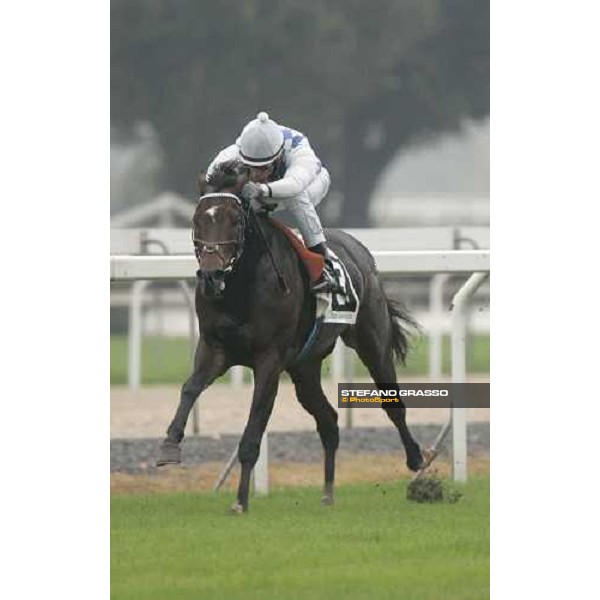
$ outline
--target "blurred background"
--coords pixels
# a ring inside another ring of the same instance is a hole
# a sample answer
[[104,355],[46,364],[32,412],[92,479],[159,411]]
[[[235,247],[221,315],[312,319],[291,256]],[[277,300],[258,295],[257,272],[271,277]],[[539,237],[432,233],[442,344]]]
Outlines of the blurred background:
[[[348,228],[398,228],[396,249],[430,249],[489,248],[489,0],[211,0],[120,0],[111,5],[111,246],[119,230],[142,229],[139,252],[179,252],[165,247],[163,228],[188,228],[197,196],[196,179],[220,149],[234,142],[244,125],[263,109],[281,123],[303,132],[332,175],[331,190],[317,209],[325,226]],[[178,396],[177,388],[146,395],[145,416],[149,406],[162,406],[158,421],[143,426],[133,391],[158,385],[179,386],[188,375],[193,344],[188,303],[180,286],[153,283],[144,290],[142,313],[143,335],[141,373],[133,381],[127,364],[130,351],[131,287],[124,283],[111,286],[111,378],[115,437],[161,436]],[[448,304],[465,277],[445,277],[441,294],[443,314],[431,314],[432,277],[405,277],[386,281],[387,292],[405,303],[424,328],[401,376],[439,379],[449,374],[448,336],[445,336],[442,365],[432,370],[428,333],[435,327],[449,332]],[[468,366],[471,379],[489,380],[489,287],[486,283],[477,294],[471,315]],[[206,431],[242,430],[247,406],[235,410],[209,389],[202,401]],[[286,414],[274,411],[274,426],[297,428],[287,421],[296,409],[288,405]],[[362,378],[367,374],[355,360],[344,376]],[[362,411],[361,418],[376,419],[364,424],[388,426],[374,411]],[[312,428],[312,421],[299,410],[302,427]],[[117,416],[131,407],[129,421],[117,422]],[[221,426],[210,420],[222,406]]]
[[325,225],[335,227],[489,224],[489,0],[254,0],[120,0],[111,4],[111,216],[149,202],[165,192],[192,202],[196,197],[196,176],[221,148],[234,142],[242,127],[264,109],[277,121],[304,132],[332,175],[331,191],[318,210]]

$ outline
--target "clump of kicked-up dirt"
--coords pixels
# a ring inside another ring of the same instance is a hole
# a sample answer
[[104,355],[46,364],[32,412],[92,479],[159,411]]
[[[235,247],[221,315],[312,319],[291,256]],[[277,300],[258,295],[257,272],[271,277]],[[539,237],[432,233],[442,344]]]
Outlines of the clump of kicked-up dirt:
[[407,499],[411,501],[422,503],[456,503],[464,495],[450,481],[443,479],[438,475],[437,471],[423,474],[411,481],[407,487]]

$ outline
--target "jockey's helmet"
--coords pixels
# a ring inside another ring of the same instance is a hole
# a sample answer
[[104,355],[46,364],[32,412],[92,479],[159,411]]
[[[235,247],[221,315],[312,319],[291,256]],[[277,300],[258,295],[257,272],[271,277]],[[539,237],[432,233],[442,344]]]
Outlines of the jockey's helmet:
[[240,137],[239,146],[241,159],[245,165],[252,167],[259,167],[268,165],[274,162],[282,153],[284,142],[284,136],[281,128],[277,123],[270,119],[266,112],[259,112],[256,119],[248,123],[243,130]]

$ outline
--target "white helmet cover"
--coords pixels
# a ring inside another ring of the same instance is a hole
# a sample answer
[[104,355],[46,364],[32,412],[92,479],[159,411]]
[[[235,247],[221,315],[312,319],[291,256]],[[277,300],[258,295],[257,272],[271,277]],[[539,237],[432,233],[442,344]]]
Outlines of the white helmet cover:
[[251,166],[264,166],[269,164],[278,158],[283,148],[284,140],[284,136],[280,126],[270,119],[266,112],[259,112],[257,118],[246,125],[241,134],[239,142],[240,155],[244,164]]

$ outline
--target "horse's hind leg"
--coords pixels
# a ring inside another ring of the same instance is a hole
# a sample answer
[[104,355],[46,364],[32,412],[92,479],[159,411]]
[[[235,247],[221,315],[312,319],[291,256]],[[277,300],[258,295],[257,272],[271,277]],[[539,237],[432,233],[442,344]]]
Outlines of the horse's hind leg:
[[185,427],[191,410],[200,393],[205,389],[220,375],[226,370],[226,363],[224,354],[220,349],[208,348],[201,340],[196,350],[193,373],[184,384],[181,391],[179,404],[174,417],[167,431],[167,435],[160,448],[157,466],[163,466],[169,464],[177,464],[181,462],[181,450],[179,445],[184,436]]
[[[349,340],[355,348],[361,360],[365,364],[375,383],[379,386],[396,383],[396,375],[391,344],[391,328],[386,308],[385,319],[370,319],[366,316],[359,313],[359,318],[353,334]],[[408,468],[413,471],[417,471],[423,466],[423,459],[419,446],[412,436],[406,423],[406,408],[403,402],[396,404],[383,404],[382,407],[399,432],[406,454]]]
[[297,396],[301,404],[315,419],[318,431],[324,450],[324,489],[322,499],[322,504],[329,505],[333,503],[334,493],[335,456],[339,443],[338,415],[326,398],[321,385],[321,360],[290,370],[290,375],[295,385]]

